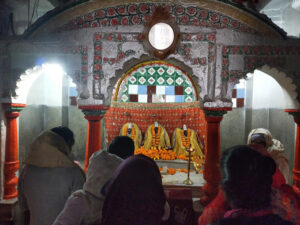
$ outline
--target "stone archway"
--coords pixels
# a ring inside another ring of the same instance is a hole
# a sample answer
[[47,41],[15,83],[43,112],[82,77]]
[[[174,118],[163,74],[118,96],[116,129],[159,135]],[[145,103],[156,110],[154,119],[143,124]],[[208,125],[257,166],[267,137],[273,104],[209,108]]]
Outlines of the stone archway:
[[[38,114],[31,113],[34,111],[27,112],[27,115],[30,115],[30,121],[28,118],[23,118],[25,112],[31,104],[35,104],[33,99],[29,104],[28,99],[33,87],[38,82],[40,77],[43,76],[44,65],[31,67],[21,74],[19,79],[17,80],[15,93],[17,94],[9,98],[2,98],[2,105],[5,112],[6,126],[6,132],[1,132],[5,138],[5,143],[7,144],[1,146],[1,161],[5,160],[1,169],[1,180],[3,180],[1,187],[1,199],[9,199],[17,197],[16,185],[17,183],[17,178],[15,174],[19,167],[19,159],[22,160],[21,154],[25,155],[25,150],[31,142],[45,127],[41,124],[37,122],[41,116]],[[64,77],[70,77],[62,71],[59,78],[53,78],[54,82],[60,79],[61,90]],[[41,93],[38,92],[33,95],[38,95],[40,99],[35,103],[40,104],[45,104],[49,103],[48,101],[44,102],[40,97]],[[55,124],[51,124],[48,126],[68,125],[61,122]],[[35,87],[35,91],[43,91],[43,88],[39,87]],[[55,95],[57,92],[48,92],[44,95]],[[17,124],[17,119],[22,109],[22,113]],[[81,116],[81,112],[77,109],[77,105],[74,106]],[[61,113],[65,110],[61,104]],[[58,72],[57,70],[53,72],[56,76]],[[36,127],[31,127],[31,124],[36,124]],[[49,82],[45,85],[52,86]],[[63,101],[61,96],[63,95],[61,92],[60,100]],[[28,131],[23,131],[25,126]],[[27,138],[19,138],[26,135]],[[26,126],[22,124],[26,121]],[[18,147],[22,145],[22,149]],[[84,147],[79,148],[84,150]],[[26,139],[26,142],[23,141]]]
[[[248,74],[245,83],[244,92],[245,104],[243,108],[238,108],[234,109],[224,117],[221,128],[222,132],[222,148],[224,149],[237,144],[245,144],[249,133],[252,129],[262,127],[270,130],[275,139],[281,140],[285,148],[285,153],[289,160],[290,168],[291,172],[293,168],[294,152],[294,145],[295,127],[293,119],[285,111],[285,109],[299,109],[298,96],[295,83],[286,73],[281,71],[278,68],[267,65],[256,67],[256,70],[251,73],[253,74]],[[226,133],[228,133],[228,128],[235,139],[231,141]],[[239,127],[239,132],[235,132],[235,127]],[[287,180],[291,181],[291,176]]]
[[297,109],[300,107],[299,102],[297,99],[298,95],[297,91],[297,87],[293,80],[285,73],[281,71],[274,67],[271,67],[267,65],[265,65],[260,68],[258,68],[258,69],[272,77],[276,80],[281,87],[284,93],[284,98],[287,100],[285,108],[288,109]]
[[81,113],[77,108],[77,102],[76,100],[78,96],[76,83],[74,83],[72,77],[65,73],[62,67],[57,64],[44,63],[43,65],[37,66],[27,70],[25,73],[20,76],[20,80],[18,82],[16,91],[18,98],[26,104],[26,108],[21,112],[19,122],[19,129],[20,133],[19,138],[20,143],[19,152],[19,158],[21,162],[26,155],[27,147],[37,135],[44,130],[50,129],[56,126],[65,126],[70,127],[73,131],[74,127],[72,124],[72,116],[75,110],[81,115]]
[[278,139],[283,145],[285,151],[284,153],[289,161],[289,171],[286,169],[280,168],[287,182],[292,183],[292,177],[293,163],[295,156],[295,124],[292,117],[289,116],[285,111],[285,109],[299,109],[299,103],[297,99],[297,95],[296,86],[291,78],[288,77],[286,73],[281,71],[276,68],[265,65],[255,71],[252,81],[253,81],[252,94],[253,92],[252,101],[252,112],[246,112],[246,121],[250,116],[252,123],[252,127],[247,130],[249,134],[251,129],[262,127],[270,130],[274,139]]

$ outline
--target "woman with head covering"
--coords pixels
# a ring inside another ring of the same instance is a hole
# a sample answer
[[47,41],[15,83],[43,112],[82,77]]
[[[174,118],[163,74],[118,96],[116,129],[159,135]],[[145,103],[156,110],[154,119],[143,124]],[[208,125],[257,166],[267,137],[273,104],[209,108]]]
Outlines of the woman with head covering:
[[102,208],[104,200],[107,183],[113,175],[114,172],[121,162],[124,159],[134,154],[134,144],[131,138],[124,136],[116,136],[108,147],[108,151],[104,150],[95,152],[89,159],[89,165],[87,169],[87,179],[82,189],[75,192],[70,196],[63,209],[56,219],[53,225],[93,225],[100,224],[102,215]]
[[224,193],[225,197],[231,208],[217,224],[219,225],[224,224],[241,224],[248,225],[253,224],[268,225],[272,224],[281,225],[290,225],[292,223],[283,219],[272,212],[271,205],[271,191],[272,177],[276,170],[276,166],[273,160],[269,157],[263,155],[247,146],[240,145],[242,146],[235,146],[225,151],[222,156],[221,161],[222,178],[221,187]]
[[[81,168],[76,164],[73,161],[70,157],[71,148],[74,143],[74,138],[73,133],[68,127],[56,127],[39,135],[30,146],[28,153],[23,163],[25,164],[19,177],[18,188],[19,200],[21,211],[25,214],[27,214],[29,210],[30,225],[51,225],[64,206],[65,202],[72,192],[82,188],[85,179],[85,175]],[[22,224],[28,224],[27,220]]]
[[155,162],[151,159],[142,155],[137,155],[130,157],[123,162],[116,171],[111,181],[102,211],[102,220],[101,225],[158,225],[162,223],[162,219],[164,216],[166,199],[162,185],[161,175]]
[[284,147],[280,141],[276,139],[273,138],[269,130],[262,128],[256,128],[258,129],[254,129],[249,133],[248,137],[248,141],[247,144],[251,144],[256,149],[260,149],[259,146],[263,146],[262,150],[263,149],[267,151],[273,159],[281,172],[285,179],[285,183],[288,183],[289,179],[290,172],[289,167],[288,160],[284,154]]

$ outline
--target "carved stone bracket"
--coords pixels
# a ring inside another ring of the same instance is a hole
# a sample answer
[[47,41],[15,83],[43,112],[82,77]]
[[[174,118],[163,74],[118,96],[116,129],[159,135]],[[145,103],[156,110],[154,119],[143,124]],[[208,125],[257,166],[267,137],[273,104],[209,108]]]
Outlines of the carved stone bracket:
[[203,110],[205,114],[206,117],[223,117],[223,114],[224,116],[227,112],[232,110],[232,108],[228,107],[224,108],[203,108]]

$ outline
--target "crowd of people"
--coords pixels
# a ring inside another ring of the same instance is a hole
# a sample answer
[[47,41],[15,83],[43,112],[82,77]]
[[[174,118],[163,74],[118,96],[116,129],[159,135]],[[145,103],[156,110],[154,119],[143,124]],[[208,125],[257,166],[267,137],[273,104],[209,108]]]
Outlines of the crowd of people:
[[[170,224],[171,209],[165,194],[159,169],[155,161],[143,155],[134,155],[134,141],[128,136],[118,136],[109,144],[108,149],[95,152],[90,158],[86,173],[70,157],[71,149],[75,142],[73,133],[68,127],[56,127],[39,135],[30,146],[20,174],[18,186],[19,202],[22,218],[22,224],[27,225],[144,225]],[[208,205],[204,209],[198,220],[198,225],[214,224],[219,225],[241,224],[280,225],[300,224],[300,198],[287,183],[289,172],[288,162],[283,153],[283,147],[278,140],[273,139],[271,134],[268,130],[260,128],[250,132],[247,145],[234,146],[224,151],[221,158],[220,164],[222,175],[219,192],[215,199]]]

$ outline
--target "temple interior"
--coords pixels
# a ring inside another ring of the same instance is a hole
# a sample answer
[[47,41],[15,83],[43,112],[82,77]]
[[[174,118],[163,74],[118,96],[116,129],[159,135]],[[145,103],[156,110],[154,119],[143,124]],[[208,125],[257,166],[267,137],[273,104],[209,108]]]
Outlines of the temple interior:
[[[192,188],[197,198],[201,199],[203,186],[208,183],[216,188],[219,181],[217,164],[222,150],[235,145],[247,144],[248,134],[253,129],[266,127],[284,146],[284,153],[289,162],[288,183],[300,188],[300,163],[299,126],[300,48],[298,19],[300,15],[300,1],[290,1],[262,0],[257,3],[250,1],[228,0],[140,1],[115,1],[103,0],[89,1],[22,0],[16,1],[4,1],[0,9],[0,135],[0,195],[1,213],[11,210],[8,205],[17,202],[16,180],[29,146],[41,132],[60,125],[69,127],[75,133],[75,144],[72,149],[72,157],[85,168],[92,153],[107,147],[114,137],[120,135],[124,127],[135,123],[133,135],[137,135],[137,126],[141,133],[141,139],[136,150],[159,149],[153,146],[153,139],[146,135],[150,126],[158,123],[170,139],[170,145],[161,148],[175,150],[176,128],[195,132],[195,140],[201,148],[201,164],[198,169],[194,166],[191,178],[195,184],[190,186],[182,183],[187,173],[177,173],[178,177],[165,178],[166,189],[181,187]],[[157,162],[161,168],[187,169],[188,153],[184,160],[159,158]],[[215,194],[215,190],[206,190],[210,198]],[[152,147],[142,147],[150,140]],[[9,219],[0,224],[12,224]]]

